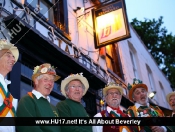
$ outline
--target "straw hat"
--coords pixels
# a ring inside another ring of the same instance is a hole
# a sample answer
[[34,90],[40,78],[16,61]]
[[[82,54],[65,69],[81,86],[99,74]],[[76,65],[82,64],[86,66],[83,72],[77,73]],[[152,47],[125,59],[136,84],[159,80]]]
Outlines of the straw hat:
[[61,77],[57,75],[56,74],[54,66],[52,66],[48,63],[45,63],[39,66],[36,66],[33,71],[32,79],[34,82],[34,79],[38,77],[40,75],[45,74],[49,74],[55,76],[55,81],[56,81]]
[[65,88],[67,84],[73,80],[79,80],[84,84],[85,88],[83,95],[85,95],[89,87],[89,84],[87,80],[83,75],[83,73],[78,73],[80,74],[76,73],[78,74],[72,74],[67,77],[63,80],[62,79],[61,86],[61,92],[66,98]]
[[148,91],[148,89],[145,83],[144,85],[141,80],[135,78],[133,79],[133,83],[131,86],[128,82],[129,97],[129,99],[133,101],[132,95],[133,95],[134,90],[137,88],[142,88],[146,89],[147,93]]
[[107,92],[109,89],[113,89],[114,88],[119,90],[122,96],[123,93],[123,89],[121,85],[122,84],[113,83],[115,82],[112,82],[108,83],[105,87],[104,89],[103,87],[103,95],[106,96]]
[[19,56],[19,52],[16,46],[13,46],[15,45],[8,42],[6,42],[8,41],[4,39],[0,39],[0,50],[6,49],[10,50],[12,54],[13,54],[15,58],[15,62],[17,62]]
[[172,92],[168,94],[167,93],[166,99],[169,104],[169,98],[173,95],[175,95],[175,91]]

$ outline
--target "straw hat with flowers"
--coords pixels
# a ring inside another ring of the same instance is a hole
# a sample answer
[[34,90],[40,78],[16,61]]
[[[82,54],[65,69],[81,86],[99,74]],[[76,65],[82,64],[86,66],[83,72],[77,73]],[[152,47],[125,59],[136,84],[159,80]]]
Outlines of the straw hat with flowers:
[[62,94],[66,97],[65,88],[68,83],[74,80],[80,80],[85,87],[85,89],[83,95],[85,95],[89,87],[89,84],[87,80],[83,75],[83,73],[78,73],[80,74],[76,73],[78,74],[72,74],[67,77],[63,80],[62,79],[61,86],[61,90]]
[[0,50],[1,50],[5,49],[10,50],[14,57],[15,58],[15,62],[17,62],[19,56],[19,52],[16,46],[13,46],[15,45],[8,42],[8,41],[4,39],[0,39]]
[[105,87],[104,89],[103,87],[103,95],[106,96],[107,94],[107,92],[109,89],[113,89],[114,88],[119,90],[122,96],[123,92],[123,89],[121,85],[121,84],[116,83],[112,82],[109,82]]
[[169,100],[172,95],[175,95],[175,91],[172,92],[168,94],[167,93],[166,99],[169,104]]
[[45,63],[39,66],[36,66],[33,71],[32,80],[35,81],[33,80],[39,76],[39,75],[46,74],[52,75],[56,78],[54,80],[56,81],[61,77],[57,75],[56,74],[54,66],[50,66],[52,65],[48,63]]

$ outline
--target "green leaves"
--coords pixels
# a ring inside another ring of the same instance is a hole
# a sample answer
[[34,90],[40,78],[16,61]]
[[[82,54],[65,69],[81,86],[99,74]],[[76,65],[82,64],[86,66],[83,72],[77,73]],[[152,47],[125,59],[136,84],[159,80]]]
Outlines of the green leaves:
[[144,21],[140,21],[135,18],[132,20],[131,24],[138,34],[148,49],[148,50],[152,55],[156,61],[160,68],[168,78],[169,79],[171,83],[173,88],[175,88],[175,36],[172,35],[172,33],[168,33],[166,28],[164,27],[162,27],[163,22],[163,18],[161,15],[160,18],[158,20],[152,19],[154,20],[145,19]]

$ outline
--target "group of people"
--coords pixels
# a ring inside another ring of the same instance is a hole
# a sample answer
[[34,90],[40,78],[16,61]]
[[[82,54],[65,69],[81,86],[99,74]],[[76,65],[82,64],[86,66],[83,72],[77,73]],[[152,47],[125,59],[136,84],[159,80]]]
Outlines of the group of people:
[[[81,103],[82,98],[86,93],[89,87],[88,80],[84,77],[82,73],[76,74],[72,74],[65,78],[61,83],[61,92],[66,98],[64,101],[58,102],[56,106],[53,106],[50,102],[49,96],[54,86],[54,82],[61,78],[56,73],[55,68],[48,63],[43,64],[35,67],[33,72],[32,79],[34,87],[32,91],[20,99],[19,103],[10,93],[7,86],[11,82],[6,79],[6,75],[11,71],[14,65],[17,61],[19,54],[17,47],[9,43],[5,40],[0,40],[0,105],[0,117],[65,117],[90,117],[86,111]],[[119,84],[111,82],[107,84],[103,90],[103,94],[105,98],[106,105],[106,109],[95,115],[94,117],[111,117],[115,118],[130,117],[163,117],[164,115],[161,109],[157,106],[151,106],[148,102],[148,90],[147,86],[137,79],[134,80],[132,85],[128,84],[129,94],[129,99],[135,103],[134,106],[130,106],[124,113],[123,110],[124,108],[120,105],[123,93],[123,87]],[[81,125],[79,126],[76,125],[72,126],[17,126],[15,129],[15,126],[0,126],[0,132],[61,132],[59,131],[66,132],[121,132],[171,132],[175,131],[174,127],[162,126],[109,126],[85,126]],[[173,110],[172,117],[175,113],[175,91],[167,95],[167,100]]]

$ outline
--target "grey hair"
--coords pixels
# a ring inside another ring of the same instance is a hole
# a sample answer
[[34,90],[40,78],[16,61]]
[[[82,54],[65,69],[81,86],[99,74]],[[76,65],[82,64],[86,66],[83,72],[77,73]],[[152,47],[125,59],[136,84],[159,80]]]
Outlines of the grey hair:
[[44,76],[42,74],[40,75],[36,78],[38,80],[42,78]]

